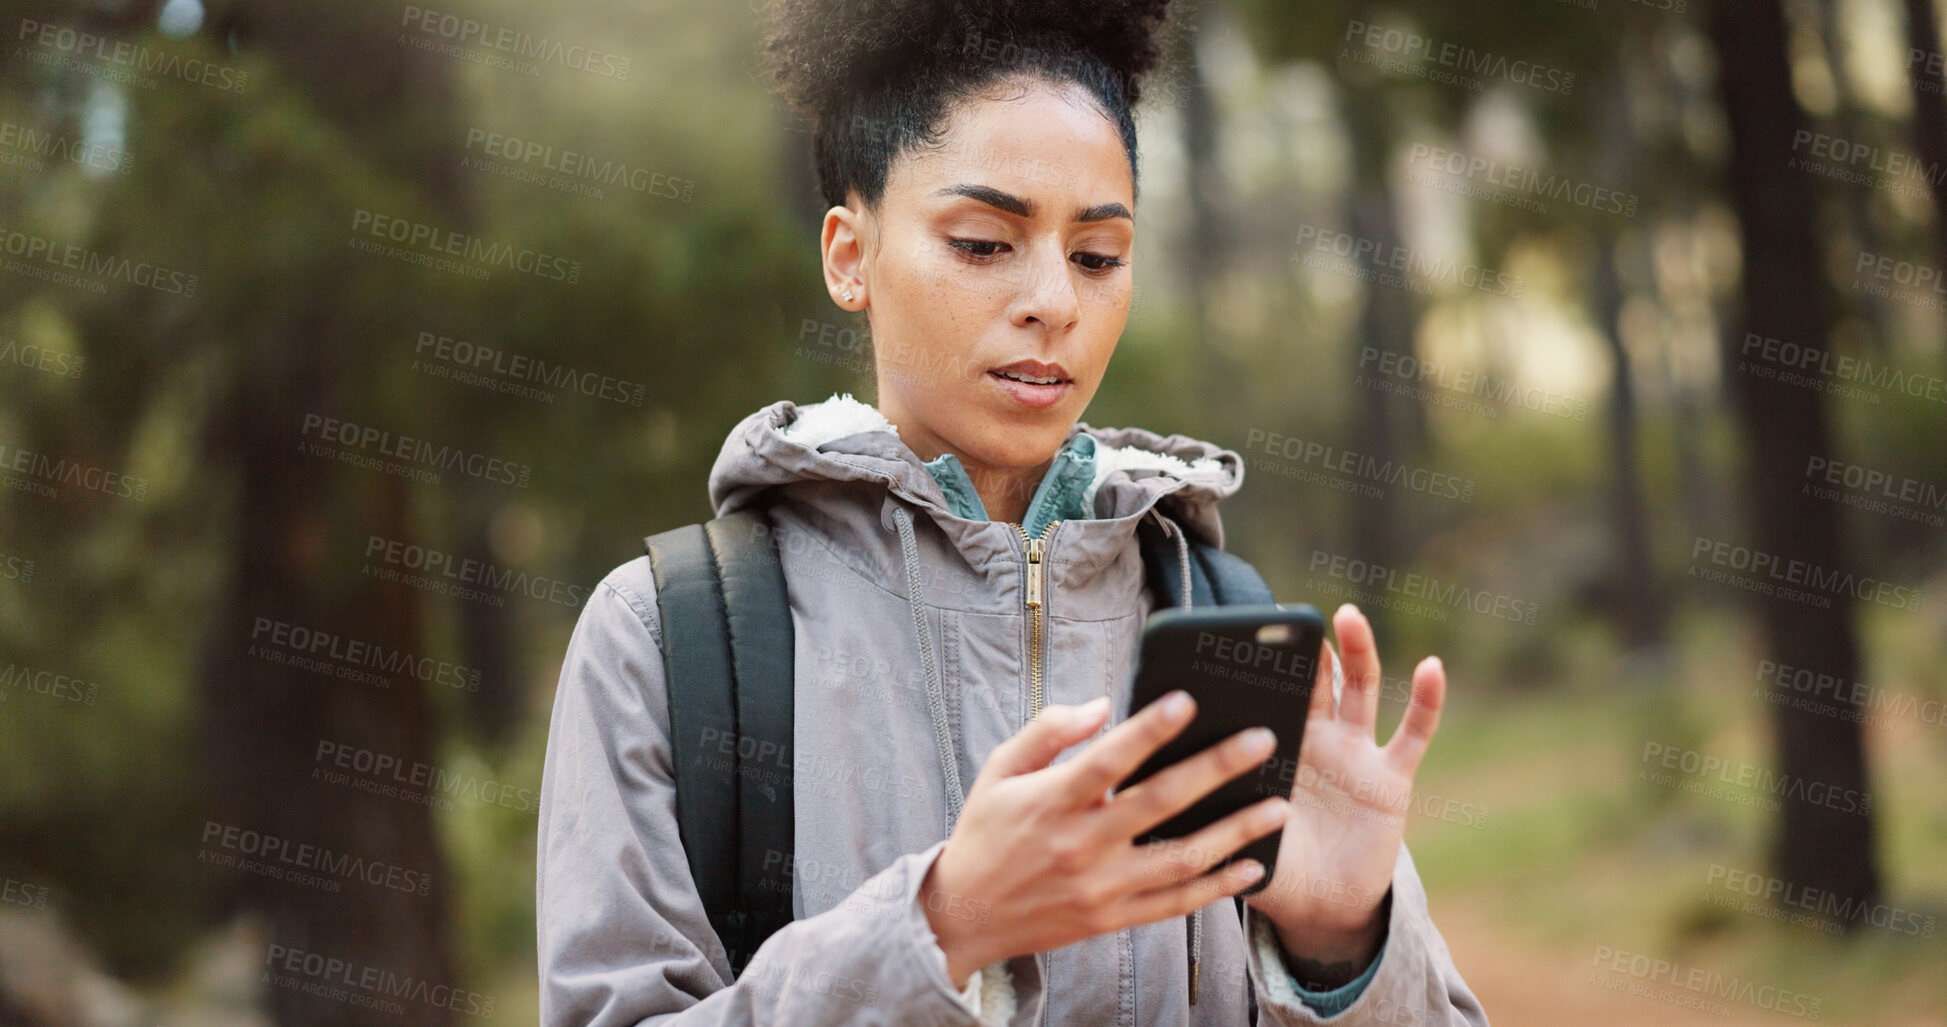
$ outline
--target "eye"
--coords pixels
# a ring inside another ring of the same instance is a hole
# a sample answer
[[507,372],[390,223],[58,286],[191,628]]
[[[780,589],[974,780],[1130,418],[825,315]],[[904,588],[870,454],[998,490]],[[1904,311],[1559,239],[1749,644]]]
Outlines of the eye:
[[1006,243],[990,240],[953,238],[949,240],[949,245],[976,259],[990,258],[997,255],[999,251],[1006,248]]
[[1118,268],[1125,266],[1126,262],[1121,259],[1084,251],[1075,255],[1075,259],[1090,273],[1105,276]]

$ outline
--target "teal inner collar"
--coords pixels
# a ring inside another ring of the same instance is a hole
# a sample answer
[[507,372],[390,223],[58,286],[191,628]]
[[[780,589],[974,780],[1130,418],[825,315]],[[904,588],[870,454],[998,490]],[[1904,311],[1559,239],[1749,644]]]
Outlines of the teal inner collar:
[[[1058,520],[1092,518],[1093,513],[1084,506],[1082,497],[1094,477],[1096,440],[1085,432],[1077,432],[1056,455],[1040,483],[1022,522],[1022,526],[1030,537],[1039,537],[1049,523]],[[949,452],[923,464],[940,485],[952,513],[969,520],[985,521],[990,519],[969,476],[955,454]]]

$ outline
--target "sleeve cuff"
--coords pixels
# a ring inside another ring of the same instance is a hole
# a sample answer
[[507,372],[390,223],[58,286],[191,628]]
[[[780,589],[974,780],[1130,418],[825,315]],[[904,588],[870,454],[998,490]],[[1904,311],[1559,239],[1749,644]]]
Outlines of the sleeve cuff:
[[1260,915],[1251,917],[1251,940],[1260,965],[1267,973],[1267,985],[1274,997],[1302,1002],[1307,1008],[1323,1017],[1329,1017],[1343,1011],[1356,1002],[1376,975],[1384,959],[1389,938],[1384,939],[1370,964],[1357,978],[1340,987],[1324,992],[1310,990],[1301,985],[1290,973],[1283,949],[1269,920]]
[[[966,987],[955,994],[959,1002],[981,1024],[995,1027],[1008,1023],[1013,1017],[1017,1005],[1011,975],[1004,960],[994,962],[973,972]],[[946,957],[926,916],[916,889],[909,914],[918,923],[928,961],[938,969],[938,978],[947,980]],[[931,859],[937,859],[937,847],[925,862],[930,868]],[[926,870],[921,870],[919,876],[923,879]]]

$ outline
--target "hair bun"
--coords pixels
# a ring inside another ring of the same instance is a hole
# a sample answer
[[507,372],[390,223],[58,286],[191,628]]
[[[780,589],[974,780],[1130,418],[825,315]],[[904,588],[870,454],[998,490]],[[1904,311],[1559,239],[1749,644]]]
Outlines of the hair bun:
[[852,96],[892,78],[953,61],[1008,61],[1011,47],[1026,47],[1063,36],[1072,45],[1095,56],[1122,78],[1132,107],[1140,97],[1140,79],[1158,64],[1165,53],[1168,0],[775,0],[772,28],[762,44],[767,65],[788,105],[815,119]]

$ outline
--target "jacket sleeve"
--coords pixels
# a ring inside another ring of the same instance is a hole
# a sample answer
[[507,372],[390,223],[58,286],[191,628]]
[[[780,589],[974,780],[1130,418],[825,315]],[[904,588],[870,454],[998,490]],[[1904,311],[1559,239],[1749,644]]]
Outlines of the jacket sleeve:
[[[1402,842],[1395,865],[1387,930],[1374,966],[1368,968],[1365,985],[1339,1011],[1327,1014],[1312,1008],[1320,993],[1300,993],[1267,921],[1253,907],[1246,906],[1247,968],[1258,999],[1258,1027],[1325,1024],[1359,1027],[1374,1025],[1417,1027],[1486,1027],[1488,1020],[1481,1005],[1462,978],[1442,937],[1431,918],[1425,893],[1406,846]],[[1340,992],[1354,992],[1352,984]]]
[[[706,916],[679,840],[658,616],[644,557],[611,573],[591,594],[569,640],[554,702],[544,763],[537,847],[537,938],[542,1027],[743,1027],[857,1024],[981,1025],[945,975],[945,963],[917,897],[919,885],[945,842],[899,857],[827,912],[795,921],[767,939],[733,983],[727,956]],[[1024,959],[1015,973],[1035,974],[1035,963]]]

